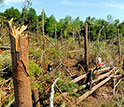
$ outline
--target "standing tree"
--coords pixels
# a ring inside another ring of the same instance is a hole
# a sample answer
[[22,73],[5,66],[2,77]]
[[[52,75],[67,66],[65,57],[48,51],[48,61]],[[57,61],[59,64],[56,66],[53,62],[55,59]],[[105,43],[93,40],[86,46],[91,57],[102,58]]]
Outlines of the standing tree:
[[57,22],[54,16],[55,15],[52,15],[48,18],[46,30],[48,32],[49,36],[56,38],[55,37],[55,23],[57,26]]
[[121,64],[121,51],[120,42],[119,29],[117,29],[117,38],[118,44],[118,48],[119,60],[119,64]]
[[44,7],[42,10],[42,30],[43,42],[43,50],[45,50],[45,43],[44,30]]
[[88,46],[88,24],[86,22],[85,29],[85,35],[84,40],[85,52],[85,62],[86,68],[86,72],[88,72],[89,68],[88,70],[89,64],[89,59]]

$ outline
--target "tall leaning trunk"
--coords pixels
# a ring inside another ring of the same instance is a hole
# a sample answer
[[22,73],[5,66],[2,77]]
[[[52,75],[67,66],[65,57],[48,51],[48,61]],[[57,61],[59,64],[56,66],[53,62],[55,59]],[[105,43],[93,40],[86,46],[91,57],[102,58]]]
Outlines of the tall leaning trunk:
[[[11,32],[10,36],[11,50],[12,60],[13,76],[14,91],[15,95],[15,107],[32,107],[32,101],[30,85],[29,68],[29,59],[28,54],[29,56],[28,43],[28,38],[26,37],[19,37],[19,43],[18,41],[17,43],[17,38],[14,37],[18,37],[14,35],[14,34],[18,34],[17,29],[14,31],[17,33],[13,33],[13,34],[13,36]],[[12,27],[10,27],[10,32],[12,31]],[[17,52],[17,49],[21,49],[19,50]],[[18,43],[18,45],[16,44]]]
[[85,52],[85,62],[86,68],[86,72],[88,72],[89,63],[89,59],[88,46],[88,24],[86,22],[85,29],[85,35],[84,40]]

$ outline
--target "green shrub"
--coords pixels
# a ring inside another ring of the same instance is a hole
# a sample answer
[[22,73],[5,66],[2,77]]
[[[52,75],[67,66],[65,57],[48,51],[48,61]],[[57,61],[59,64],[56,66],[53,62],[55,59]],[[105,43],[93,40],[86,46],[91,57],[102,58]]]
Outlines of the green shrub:
[[66,92],[72,93],[74,89],[79,89],[79,85],[72,82],[70,82],[65,79],[61,80],[58,80],[57,85],[58,83],[58,87],[60,87],[60,88],[63,92],[67,91]]
[[38,66],[40,65],[36,64],[32,59],[30,62],[29,60],[29,67],[30,77],[34,77],[40,75],[41,74],[42,76],[43,70],[43,69]]

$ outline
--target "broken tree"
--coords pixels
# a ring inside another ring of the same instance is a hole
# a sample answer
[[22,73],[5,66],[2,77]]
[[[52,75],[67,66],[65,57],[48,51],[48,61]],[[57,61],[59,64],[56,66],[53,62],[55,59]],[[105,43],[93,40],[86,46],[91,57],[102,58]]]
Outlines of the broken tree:
[[89,59],[88,46],[88,24],[86,22],[85,29],[85,35],[84,40],[85,52],[85,62],[86,68],[86,72],[88,72],[89,60],[87,59]]
[[28,54],[29,56],[28,43],[28,38],[22,34],[27,27],[28,26],[24,26],[24,25],[20,28],[12,27],[12,25],[11,24],[13,19],[12,19],[7,23],[9,23],[10,33],[11,52],[12,58],[13,77],[14,88],[15,98],[15,107],[32,107],[32,102],[30,86],[29,68],[29,59]]
[[120,42],[119,29],[117,29],[117,38],[118,44],[118,48],[119,60],[120,65],[121,63],[121,51]]

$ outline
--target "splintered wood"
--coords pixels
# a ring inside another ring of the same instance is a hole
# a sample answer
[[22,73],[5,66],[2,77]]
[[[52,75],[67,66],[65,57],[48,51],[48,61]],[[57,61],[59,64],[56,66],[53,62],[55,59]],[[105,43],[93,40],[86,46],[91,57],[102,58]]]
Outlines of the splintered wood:
[[[28,26],[24,26],[24,25],[20,28],[12,27],[12,23],[11,25],[13,19],[12,19],[7,23],[9,23],[10,33],[11,52],[12,58],[13,75],[14,90],[15,94],[15,107],[32,107],[32,100],[30,86],[29,68],[29,58],[28,54],[29,56],[28,43],[28,38],[26,36],[22,36],[22,34],[27,27]],[[26,75],[27,74],[29,75]]]

